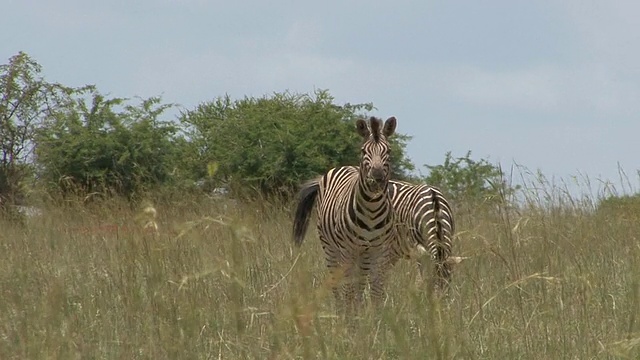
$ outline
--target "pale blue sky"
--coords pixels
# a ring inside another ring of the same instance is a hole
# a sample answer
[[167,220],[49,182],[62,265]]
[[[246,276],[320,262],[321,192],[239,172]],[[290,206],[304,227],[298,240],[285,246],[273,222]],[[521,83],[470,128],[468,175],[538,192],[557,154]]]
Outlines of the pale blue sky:
[[263,95],[286,90],[308,93],[316,88],[329,90],[338,103],[373,102],[378,110],[370,115],[398,117],[398,131],[414,137],[407,150],[416,165],[441,163],[447,150],[460,157],[471,149],[475,158],[484,157],[508,167],[515,162],[551,176],[567,178],[580,172],[594,179],[618,179],[618,161],[637,187],[636,170],[640,168],[638,139],[640,131],[640,1],[395,1],[386,3],[367,1],[244,1],[165,0],[111,1],[61,0],[57,1],[9,0],[2,5],[3,20],[0,24],[0,58],[3,64],[19,51],[25,51],[43,66],[45,79],[71,86],[95,84],[101,92],[120,97],[162,95],[164,101],[178,103],[188,108],[226,93],[235,98]]

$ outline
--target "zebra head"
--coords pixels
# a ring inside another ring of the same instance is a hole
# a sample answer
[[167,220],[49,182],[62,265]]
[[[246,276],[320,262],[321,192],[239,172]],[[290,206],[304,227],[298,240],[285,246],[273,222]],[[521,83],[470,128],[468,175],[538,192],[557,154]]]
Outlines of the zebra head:
[[360,167],[360,177],[363,181],[364,185],[370,192],[377,193],[382,191],[386,191],[386,187],[391,175],[390,164],[390,146],[388,141],[388,137],[394,134],[396,126],[396,118],[392,117],[388,118],[382,127],[382,120],[372,117],[369,120],[370,126],[368,126],[366,120],[360,119],[356,122],[356,127],[359,134],[365,139],[361,149],[362,153]]

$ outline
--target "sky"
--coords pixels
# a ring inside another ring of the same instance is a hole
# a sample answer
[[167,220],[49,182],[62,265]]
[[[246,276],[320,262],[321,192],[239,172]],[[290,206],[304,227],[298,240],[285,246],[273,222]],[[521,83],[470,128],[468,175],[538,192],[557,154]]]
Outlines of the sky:
[[428,174],[423,164],[442,164],[446,151],[457,157],[471,151],[474,159],[484,158],[509,170],[515,163],[533,172],[540,171],[548,178],[571,184],[575,176],[582,185],[588,177],[592,187],[610,180],[621,191],[619,168],[626,172],[634,192],[638,186],[640,118],[640,1],[519,1],[333,1],[255,1],[155,0],[112,1],[60,0],[56,1],[4,0],[0,32],[0,62],[7,63],[9,58],[23,50],[42,66],[45,80],[71,86],[95,84],[100,92],[116,97],[161,96],[164,102],[177,103],[187,109],[228,93],[232,98],[259,97],[277,92],[311,93],[316,89],[328,89],[337,104],[373,102],[376,109],[369,114],[385,119],[394,115],[398,120],[397,132],[413,136],[406,150],[418,169]]

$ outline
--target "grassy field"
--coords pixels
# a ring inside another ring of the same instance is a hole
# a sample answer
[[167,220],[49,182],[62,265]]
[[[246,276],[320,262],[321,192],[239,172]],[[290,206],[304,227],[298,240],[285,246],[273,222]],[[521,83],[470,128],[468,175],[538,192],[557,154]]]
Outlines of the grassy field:
[[367,310],[351,325],[336,317],[332,295],[328,289],[320,245],[313,226],[300,250],[291,244],[291,210],[284,206],[254,203],[234,205],[221,200],[184,201],[170,206],[156,203],[158,234],[142,230],[142,214],[114,201],[87,209],[75,206],[47,209],[42,217],[31,219],[24,225],[0,223],[0,359],[10,359],[400,359],[591,359],[640,358],[640,214],[627,213],[603,214],[585,210],[571,199],[552,201],[552,206],[530,206],[520,211],[506,211],[503,205],[496,211],[459,211],[456,254],[471,257],[456,268],[450,298],[436,300],[425,285],[416,284],[416,271],[410,262],[402,261],[391,273],[388,302],[382,312]]

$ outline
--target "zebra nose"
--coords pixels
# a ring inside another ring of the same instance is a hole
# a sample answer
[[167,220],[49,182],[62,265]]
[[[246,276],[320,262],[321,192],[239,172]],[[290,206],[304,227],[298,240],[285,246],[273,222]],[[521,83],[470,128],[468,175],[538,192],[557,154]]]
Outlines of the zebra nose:
[[370,177],[374,180],[378,182],[380,182],[384,180],[384,172],[382,169],[378,168],[374,168],[370,170]]

